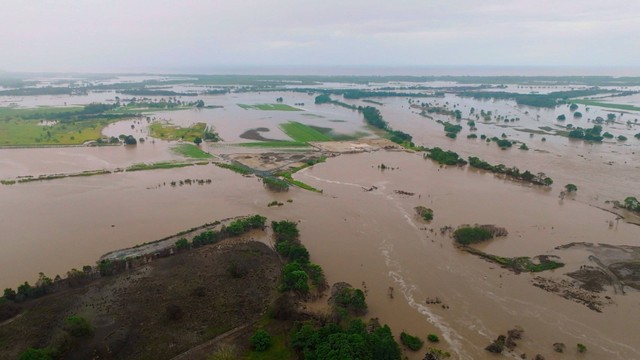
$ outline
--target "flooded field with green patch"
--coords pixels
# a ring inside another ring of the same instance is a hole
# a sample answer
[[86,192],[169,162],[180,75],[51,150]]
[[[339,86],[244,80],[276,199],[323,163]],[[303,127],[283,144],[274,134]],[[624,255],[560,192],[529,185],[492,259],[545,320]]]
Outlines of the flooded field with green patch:
[[[0,286],[14,287],[25,281],[33,282],[40,271],[52,277],[95,262],[103,253],[155,240],[214,220],[255,213],[274,219],[300,220],[302,240],[313,255],[313,261],[323,266],[330,282],[346,281],[366,290],[370,314],[395,328],[418,334],[438,333],[443,347],[460,359],[490,358],[483,348],[500,334],[520,325],[527,334],[517,351],[553,356],[549,343],[588,344],[587,359],[628,359],[640,357],[634,335],[638,329],[638,291],[626,285],[624,294],[607,285],[601,293],[584,290],[566,274],[595,264],[587,250],[569,243],[604,243],[613,246],[640,246],[640,216],[612,206],[612,201],[638,195],[640,134],[639,110],[603,108],[594,102],[608,101],[634,107],[637,94],[605,94],[585,96],[572,107],[571,99],[554,107],[526,106],[512,99],[474,99],[453,88],[476,86],[452,81],[316,81],[297,79],[298,85],[279,79],[276,87],[244,88],[240,77],[237,85],[210,79],[205,85],[191,78],[180,84],[146,86],[126,95],[124,90],[89,91],[86,95],[0,96],[2,106],[14,105],[6,112],[38,106],[84,106],[97,101],[114,107],[104,112],[84,114],[93,122],[98,115],[107,118],[93,146],[33,146],[0,148],[0,227],[5,231],[0,243],[6,251],[0,252]],[[424,157],[430,151],[421,147],[453,150],[465,159],[471,156],[553,178],[551,186],[535,185],[467,166],[444,166]],[[489,224],[505,228],[509,234],[475,246],[472,253],[454,245],[453,230],[465,224]],[[562,267],[537,273],[518,273],[500,266],[502,262],[523,257],[561,262]],[[519,93],[549,93],[591,88],[584,84],[535,87],[527,84],[473,90]],[[594,141],[567,137],[572,128],[596,126],[615,137]],[[363,107],[376,107],[387,126],[367,120]],[[286,192],[269,191],[265,178],[288,182]],[[434,220],[424,222],[415,212],[419,205],[433,210]],[[35,118],[4,119],[0,111],[0,121],[12,127],[15,121],[43,121]],[[66,125],[52,114],[42,126]],[[357,93],[328,93],[345,89],[373,92],[359,98]],[[104,170],[91,176],[54,177],[58,174],[73,174]],[[121,83],[123,78],[90,82],[106,86]],[[87,120],[83,116],[68,115],[68,126]],[[52,176],[51,180],[19,181],[27,176]],[[316,103],[318,95],[328,95],[332,102]],[[578,191],[566,193],[566,184],[576,184]],[[134,81],[159,81],[153,78],[124,78]],[[174,95],[154,95],[153,91],[172,91]],[[270,237],[258,239],[272,246]]]

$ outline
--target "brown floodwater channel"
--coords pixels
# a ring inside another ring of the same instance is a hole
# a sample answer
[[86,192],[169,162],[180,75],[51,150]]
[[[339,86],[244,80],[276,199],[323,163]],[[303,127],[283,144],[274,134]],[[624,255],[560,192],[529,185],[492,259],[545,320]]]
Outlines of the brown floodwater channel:
[[[459,359],[493,358],[482,348],[514,326],[522,326],[526,332],[515,352],[553,357],[552,343],[563,342],[572,350],[578,342],[588,345],[584,359],[640,359],[636,335],[640,327],[640,298],[634,290],[625,295],[608,293],[613,302],[600,313],[531,285],[534,274],[516,274],[455,248],[449,235],[440,235],[440,227],[479,223],[506,227],[510,235],[481,246],[484,251],[503,256],[561,255],[553,247],[576,241],[640,246],[640,227],[621,222],[608,226],[617,216],[571,199],[559,200],[556,192],[496,178],[491,174],[460,168],[442,168],[416,154],[381,151],[356,155],[343,155],[295,174],[296,178],[324,191],[322,195],[294,188],[287,193],[269,193],[255,177],[245,177],[211,165],[65,179],[0,187],[0,228],[4,229],[0,242],[0,286],[13,287],[26,280],[33,282],[40,270],[51,277],[96,261],[101,255],[112,250],[158,239],[221,218],[258,213],[273,219],[299,220],[303,243],[310,249],[312,260],[323,266],[330,282],[344,281],[366,289],[370,315],[390,324],[395,332],[405,331],[425,337],[429,332],[440,335],[441,345]],[[416,218],[413,208],[419,204],[434,209],[435,219],[427,224]],[[170,186],[170,182],[185,179],[212,179],[211,184]],[[563,268],[542,275],[554,279],[565,278]],[[280,207],[266,207],[274,199],[286,204]],[[443,304],[426,304],[426,300],[438,297]],[[570,359],[578,357],[574,349],[562,356]],[[580,258],[562,259],[574,267]],[[416,194],[412,196],[395,193],[396,189]],[[396,170],[378,170],[380,163]],[[394,297],[389,298],[389,287],[393,287]]]

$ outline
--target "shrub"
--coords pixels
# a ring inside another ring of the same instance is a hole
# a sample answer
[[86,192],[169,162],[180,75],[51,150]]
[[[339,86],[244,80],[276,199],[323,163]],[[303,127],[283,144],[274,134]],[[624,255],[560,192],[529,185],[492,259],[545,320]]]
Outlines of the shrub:
[[453,236],[456,241],[462,245],[466,245],[480,242],[488,240],[492,238],[492,233],[488,230],[478,227],[462,227],[453,232]]
[[56,358],[56,351],[49,349],[41,349],[29,348],[23,352],[19,355],[18,360],[52,360]]
[[587,351],[587,347],[583,344],[579,343],[577,345],[577,349],[579,353],[583,353]]
[[66,318],[64,322],[64,330],[74,337],[85,337],[93,335],[94,330],[88,320],[83,317],[74,315]]
[[402,332],[400,336],[401,341],[403,345],[408,346],[406,347],[413,351],[417,351],[421,349],[424,343],[424,342],[417,337],[411,335],[404,332]]
[[189,249],[190,245],[187,239],[186,238],[182,238],[175,242],[176,249],[178,250]]
[[271,345],[271,337],[268,332],[262,329],[258,329],[251,337],[250,340],[251,348],[258,352],[262,352],[267,350]]
[[418,206],[414,208],[416,212],[422,219],[426,221],[430,221],[433,220],[434,214],[433,210],[429,208],[427,208],[423,206]]
[[439,337],[437,335],[433,334],[428,334],[427,339],[430,342],[434,343],[439,342]]

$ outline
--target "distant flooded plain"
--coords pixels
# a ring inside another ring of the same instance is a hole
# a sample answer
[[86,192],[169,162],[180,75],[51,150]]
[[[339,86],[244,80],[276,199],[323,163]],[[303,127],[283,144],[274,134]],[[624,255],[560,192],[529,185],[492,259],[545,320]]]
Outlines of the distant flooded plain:
[[[477,132],[499,137],[502,133],[528,144],[531,150],[501,150],[494,144],[466,138],[467,125],[456,141],[445,137],[439,118],[425,118],[409,107],[408,98],[383,98],[379,109],[393,128],[411,133],[417,144],[454,150],[464,156],[478,156],[492,163],[499,163],[549,175],[555,180],[552,188],[539,188],[465,167],[442,167],[416,153],[384,151],[354,155],[342,155],[295,174],[296,178],[324,192],[319,194],[292,187],[288,193],[269,193],[257,177],[246,177],[208,164],[175,169],[120,173],[0,186],[1,269],[0,286],[12,288],[25,281],[33,282],[40,271],[51,277],[94,262],[105,252],[158,239],[195,226],[228,217],[258,213],[273,219],[299,220],[303,243],[309,248],[314,262],[322,264],[330,282],[345,281],[366,290],[370,316],[390,324],[396,333],[404,330],[424,337],[428,332],[441,335],[444,347],[459,359],[493,358],[484,349],[495,337],[518,325],[526,331],[515,352],[554,358],[552,343],[562,342],[573,348],[577,342],[588,344],[587,354],[564,353],[566,359],[640,359],[636,335],[640,327],[640,296],[632,289],[625,294],[604,293],[612,299],[600,313],[531,285],[537,275],[513,273],[456,248],[450,236],[439,229],[467,224],[492,224],[506,228],[510,234],[477,247],[484,251],[504,257],[558,255],[567,265],[542,275],[557,280],[586,261],[585,256],[570,256],[554,247],[574,242],[640,246],[640,228],[596,207],[608,207],[604,200],[621,200],[635,192],[640,181],[637,140],[591,144],[556,136],[529,135],[509,127],[479,123]],[[310,94],[278,92],[205,96],[206,103],[223,107],[158,112],[108,125],[103,132],[107,136],[130,135],[147,139],[134,147],[127,146],[0,149],[0,178],[120,168],[143,162],[186,160],[170,149],[178,143],[150,138],[146,117],[184,127],[202,121],[217,131],[224,140],[218,144],[202,144],[202,149],[218,154],[247,151],[233,144],[248,141],[239,135],[258,126],[270,129],[261,135],[273,139],[288,139],[278,124],[291,121],[329,128],[341,134],[372,133],[357,112],[334,105],[315,105]],[[498,101],[491,103],[448,97],[437,102],[460,102],[467,113],[471,107],[522,116],[521,129],[555,124],[558,111],[515,107],[512,102]],[[241,108],[238,104],[272,103],[280,96],[303,111],[264,111]],[[434,209],[435,219],[427,224],[416,217],[414,207],[420,205]],[[171,186],[171,182],[187,179],[211,179],[210,184]],[[578,184],[578,194],[559,199],[559,194],[566,183]],[[69,98],[56,97],[50,104],[74,103]],[[614,124],[613,128],[630,134],[633,130]],[[272,200],[283,202],[283,207],[267,207]],[[353,104],[367,105],[360,101],[345,100]],[[436,297],[440,304],[427,304]],[[394,169],[380,170],[381,164]]]

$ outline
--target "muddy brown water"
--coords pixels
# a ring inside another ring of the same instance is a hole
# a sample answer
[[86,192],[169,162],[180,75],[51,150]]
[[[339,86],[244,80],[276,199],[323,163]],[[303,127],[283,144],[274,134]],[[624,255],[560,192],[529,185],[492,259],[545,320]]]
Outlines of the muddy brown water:
[[[554,246],[577,240],[618,244],[639,245],[639,228],[622,222],[612,229],[607,224],[616,216],[575,201],[564,200],[561,204],[555,193],[509,181],[495,179],[493,175],[455,168],[442,168],[414,154],[384,151],[357,155],[344,155],[297,174],[297,178],[325,191],[322,195],[297,189],[281,194],[268,193],[256,178],[247,178],[211,165],[177,169],[115,174],[0,187],[2,242],[2,286],[14,286],[42,271],[51,276],[94,262],[101,255],[111,250],[154,240],[209,221],[243,214],[260,213],[272,219],[299,219],[303,242],[309,247],[313,261],[322,265],[330,281],[346,281],[357,287],[366,286],[370,313],[391,325],[396,334],[403,330],[425,337],[429,333],[436,333],[443,339],[440,345],[460,359],[492,358],[482,349],[494,338],[516,325],[525,328],[525,336],[516,352],[539,353],[553,359],[552,343],[563,342],[572,350],[579,341],[590,349],[584,358],[640,359],[636,338],[640,316],[637,294],[611,295],[616,303],[600,313],[531,286],[529,274],[516,275],[454,248],[449,237],[438,235],[440,226],[470,223],[490,223],[506,227],[511,235],[487,244],[484,250],[507,256],[519,255],[530,256],[552,252]],[[435,219],[430,225],[417,220],[412,207],[422,205],[435,209]],[[212,184],[175,187],[157,185],[187,178],[212,178]],[[449,308],[426,304],[425,299],[440,298]],[[286,203],[281,208],[268,208],[267,204],[274,199]],[[381,172],[376,166],[382,163],[400,169]],[[395,194],[394,189],[417,193],[414,197]],[[564,272],[560,269],[546,275],[560,278]],[[378,190],[364,192],[361,187],[377,186]],[[389,286],[394,288],[394,300],[388,297]],[[564,357],[573,358],[575,353],[570,351]]]
[[[491,124],[478,132],[499,136],[502,131],[527,143],[532,151],[500,150],[494,145],[465,139],[467,129],[455,142],[445,137],[441,125],[411,112],[405,99],[377,99],[385,103],[380,110],[394,128],[412,133],[417,143],[452,149],[465,156],[475,155],[493,163],[502,163],[549,174],[556,182],[550,190],[498,178],[487,173],[466,168],[443,168],[414,154],[385,152],[342,156],[296,174],[297,178],[325,191],[322,195],[296,189],[284,194],[268,193],[256,178],[247,178],[214,166],[126,173],[6,186],[0,186],[0,246],[0,286],[13,287],[26,280],[33,282],[38,272],[63,275],[70,268],[92,263],[105,252],[158,239],[213,220],[259,212],[273,219],[299,219],[303,242],[309,247],[314,261],[322,265],[330,281],[345,281],[368,290],[369,313],[390,324],[396,333],[404,330],[422,337],[434,332],[444,339],[440,345],[462,359],[492,358],[483,349],[491,340],[518,324],[526,330],[516,352],[555,358],[551,344],[563,341],[569,349],[562,358],[640,359],[636,334],[639,329],[640,299],[635,291],[612,296],[615,303],[600,313],[531,286],[532,274],[515,275],[453,247],[449,238],[438,234],[441,226],[484,222],[508,228],[510,235],[480,246],[481,250],[504,256],[560,255],[568,262],[566,272],[579,266],[585,258],[583,252],[554,252],[553,247],[575,241],[617,244],[640,245],[640,228],[617,220],[616,216],[585,204],[604,206],[603,201],[632,196],[640,180],[637,142],[590,145],[552,136],[546,141]],[[314,125],[338,127],[347,132],[364,129],[359,114],[333,105],[313,105],[313,95],[268,93],[207,97],[207,103],[226,106],[221,109],[189,110],[154,114],[183,126],[202,121],[216,127],[226,141],[237,142],[242,131],[259,126],[270,127],[269,137],[284,136],[276,125],[292,119]],[[172,143],[156,140],[132,147],[25,149],[0,149],[0,178],[121,167],[135,163],[182,159],[169,151]],[[245,110],[235,105],[272,102],[276,96],[284,96],[287,103],[304,102],[306,113]],[[468,102],[465,106],[521,114],[527,126],[544,125],[557,114],[541,110],[546,123],[534,124],[535,113],[526,121],[523,108],[510,107],[506,102],[483,104]],[[110,125],[104,132],[108,135],[145,135],[144,123],[128,120]],[[413,208],[419,204],[435,209],[435,220],[427,225],[415,218]],[[212,185],[169,187],[171,181],[189,178],[212,179]],[[570,182],[579,185],[578,195],[561,201],[557,196],[563,185]],[[577,342],[587,344],[589,351],[579,358],[574,349]],[[439,297],[449,308],[424,303],[426,298]],[[565,271],[559,269],[544,275],[561,280]],[[267,208],[272,199],[285,203],[283,207]],[[413,197],[394,194],[395,189],[416,193]],[[222,153],[229,150],[223,144],[209,150]],[[377,170],[381,163],[399,170]],[[379,189],[368,193],[361,189],[374,185]],[[394,299],[388,298],[388,287],[394,287]]]

